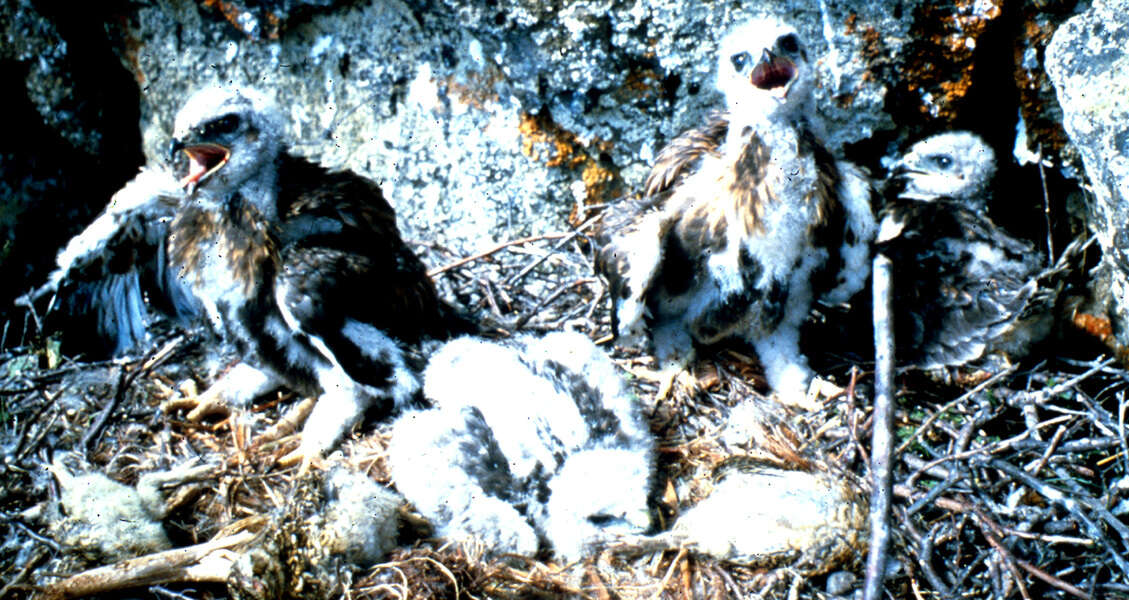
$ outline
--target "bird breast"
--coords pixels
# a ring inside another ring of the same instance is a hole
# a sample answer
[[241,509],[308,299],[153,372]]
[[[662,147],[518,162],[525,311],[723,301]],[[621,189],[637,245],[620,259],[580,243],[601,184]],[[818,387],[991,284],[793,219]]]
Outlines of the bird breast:
[[274,237],[265,221],[256,217],[253,209],[245,207],[241,210],[221,212],[192,208],[184,209],[178,213],[171,226],[169,242],[171,259],[180,276],[207,306],[240,306],[250,300],[256,289],[276,272],[279,258]]

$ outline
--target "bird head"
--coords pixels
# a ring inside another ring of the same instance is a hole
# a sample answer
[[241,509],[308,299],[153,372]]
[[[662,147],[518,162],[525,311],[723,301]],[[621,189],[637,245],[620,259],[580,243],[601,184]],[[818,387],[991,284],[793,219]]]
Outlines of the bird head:
[[650,453],[644,449],[601,448],[581,451],[569,457],[549,484],[551,493],[546,508],[545,534],[557,554],[569,559],[576,559],[594,545],[609,541],[617,535],[636,535],[644,533],[651,527],[651,516],[647,502],[651,479]]
[[814,84],[814,73],[802,40],[793,27],[774,17],[761,17],[737,26],[721,40],[718,52],[718,88],[725,96],[731,113],[769,116],[778,114],[789,115],[808,104]]
[[280,110],[273,100],[254,89],[226,86],[216,86],[203,89],[193,94],[177,114],[169,154],[182,186],[191,193],[199,189],[208,191],[211,195],[222,197],[273,171],[270,167],[281,150],[284,125]]
[[962,131],[938,134],[916,143],[894,166],[891,172],[892,183],[900,187],[899,197],[912,199],[927,200],[945,197],[964,202],[975,208],[983,208],[987,198],[990,184],[996,169],[995,152],[978,136],[969,132]]

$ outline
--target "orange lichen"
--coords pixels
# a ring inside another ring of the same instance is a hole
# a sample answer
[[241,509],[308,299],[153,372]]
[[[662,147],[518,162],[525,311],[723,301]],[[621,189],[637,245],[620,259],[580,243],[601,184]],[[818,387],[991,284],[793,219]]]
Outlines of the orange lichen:
[[240,17],[246,10],[235,3],[218,0],[199,0],[204,8],[217,11],[233,26],[243,34],[253,38],[265,38],[275,40],[279,39],[282,26],[282,19],[270,11],[264,11],[262,27],[262,35],[257,35],[251,31],[247,31]]
[[478,110],[484,110],[487,104],[498,102],[499,97],[495,86],[505,78],[503,73],[497,66],[489,65],[482,71],[467,71],[459,75],[453,75],[447,78],[443,82],[449,94],[453,94],[461,102]]
[[1073,322],[1075,326],[1089,335],[1094,337],[1101,341],[1105,342],[1113,336],[1112,322],[1108,318],[1086,313],[1077,313],[1073,315]]
[[[536,114],[524,113],[520,115],[519,129],[522,139],[522,153],[534,161],[543,162],[548,167],[567,169],[576,174],[585,186],[584,204],[589,205],[605,203],[617,195],[622,186],[618,171],[613,165],[605,165],[599,159],[599,154],[609,150],[612,144],[598,139],[586,146],[573,133],[563,129],[553,121],[546,109]],[[578,224],[579,211],[574,206],[569,221]]]
[[1119,343],[1113,331],[1113,325],[1110,319],[1106,317],[1087,313],[1075,312],[1072,316],[1072,324],[1082,332],[1096,339],[1106,346],[1124,366],[1129,366],[1129,348]]
[[[1060,116],[1048,112],[1048,107],[1057,106],[1056,94],[1042,66],[1045,50],[1056,28],[1056,23],[1049,15],[1027,6],[1021,17],[1021,41],[1015,45],[1013,54],[1015,83],[1019,97],[1019,109],[1026,125],[1027,134],[1034,147],[1053,154],[1058,154],[1067,143],[1067,138],[1061,124]],[[1031,52],[1035,53],[1035,61],[1028,60]]]
[[577,141],[575,135],[562,129],[553,122],[547,111],[543,110],[536,115],[522,113],[520,117],[519,130],[522,136],[522,153],[536,161],[544,161],[547,167],[555,167],[576,168],[585,162],[585,155],[581,146]]
[[618,101],[624,102],[646,98],[656,98],[661,92],[661,78],[657,72],[649,68],[634,68],[627,73],[623,80],[623,84],[613,91],[612,95]]
[[122,59],[126,67],[132,74],[140,87],[145,87],[147,79],[140,63],[140,59],[143,42],[135,35],[135,31],[129,26],[128,18],[124,16],[118,16],[115,24],[119,32],[122,43]]
[[974,64],[973,58],[978,39],[985,33],[991,23],[1002,14],[1003,0],[980,2],[972,0],[957,0],[951,3],[938,4],[924,3],[916,9],[908,43],[904,50],[905,62],[899,69],[895,93],[904,106],[905,113],[895,116],[901,120],[955,120],[962,101],[972,87]]
[[[883,80],[882,73],[889,65],[889,49],[880,33],[873,27],[869,25],[860,29],[857,13],[851,12],[844,21],[845,33],[849,35],[858,35],[863,42],[859,50],[859,55],[866,67],[860,77],[860,81],[867,82],[878,80]],[[835,100],[842,108],[847,108],[852,105],[857,96],[858,90],[850,90],[835,96]]]

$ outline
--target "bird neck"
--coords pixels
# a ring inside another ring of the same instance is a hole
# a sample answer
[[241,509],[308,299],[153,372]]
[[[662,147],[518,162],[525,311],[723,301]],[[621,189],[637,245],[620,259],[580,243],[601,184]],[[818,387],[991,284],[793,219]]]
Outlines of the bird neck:
[[[206,187],[195,192],[200,208],[229,216],[243,213],[247,208],[259,218],[269,223],[276,223],[279,217],[277,191],[277,170],[274,165],[264,165],[253,171],[252,175],[237,183],[222,179],[217,181],[215,187]],[[220,172],[221,177],[226,174]]]
[[256,209],[263,219],[270,223],[277,223],[278,219],[277,184],[277,175],[275,169],[262,169],[256,176],[244,182],[231,197],[233,201],[237,198],[242,197],[242,202]]
[[727,150],[737,155],[742,152],[750,141],[767,147],[772,155],[779,158],[783,153],[794,153],[797,146],[798,137],[796,132],[806,128],[806,120],[802,115],[791,111],[787,112],[775,111],[768,113],[730,113],[730,124],[725,143]]

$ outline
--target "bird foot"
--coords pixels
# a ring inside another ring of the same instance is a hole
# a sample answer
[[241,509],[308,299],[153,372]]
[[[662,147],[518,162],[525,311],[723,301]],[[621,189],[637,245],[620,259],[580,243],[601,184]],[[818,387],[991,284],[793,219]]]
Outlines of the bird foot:
[[326,461],[319,451],[311,451],[303,446],[298,446],[300,447],[283,456],[278,462],[281,467],[288,468],[296,465],[299,467],[298,476],[305,476],[315,469],[321,471],[327,470],[328,466]]
[[190,381],[180,386],[182,397],[167,400],[161,404],[161,411],[167,414],[187,409],[186,419],[191,422],[199,422],[210,416],[218,415],[227,418],[231,413],[231,408],[224,399],[220,382],[215,383],[202,393],[197,393],[195,383]]
[[656,393],[656,401],[661,401],[671,398],[676,389],[681,390],[690,395],[695,394],[701,387],[697,379],[687,368],[679,366],[670,366],[658,370],[636,367],[628,370],[632,375],[642,380],[659,384]]

